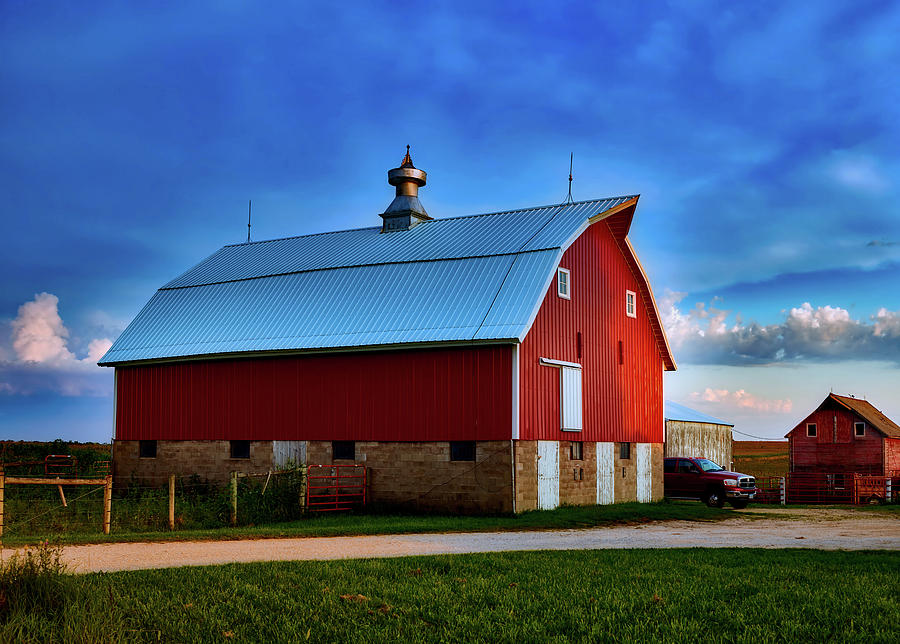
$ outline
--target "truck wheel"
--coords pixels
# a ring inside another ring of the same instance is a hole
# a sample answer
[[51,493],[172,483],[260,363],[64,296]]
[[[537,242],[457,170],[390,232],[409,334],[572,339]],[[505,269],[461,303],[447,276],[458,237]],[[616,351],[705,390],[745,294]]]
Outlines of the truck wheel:
[[724,504],[724,495],[720,490],[716,489],[711,489],[707,491],[705,501],[709,507],[722,508]]
[[748,503],[748,501],[744,500],[735,500],[730,502],[733,508],[736,509],[743,509],[747,507]]

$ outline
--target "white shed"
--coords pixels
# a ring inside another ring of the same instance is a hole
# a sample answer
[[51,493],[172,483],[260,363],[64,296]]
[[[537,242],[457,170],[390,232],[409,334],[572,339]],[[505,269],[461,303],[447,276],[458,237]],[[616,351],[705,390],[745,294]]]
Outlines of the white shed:
[[664,411],[666,432],[664,453],[666,457],[702,457],[707,458],[728,469],[733,468],[732,449],[732,429],[734,425],[671,401],[665,400]]

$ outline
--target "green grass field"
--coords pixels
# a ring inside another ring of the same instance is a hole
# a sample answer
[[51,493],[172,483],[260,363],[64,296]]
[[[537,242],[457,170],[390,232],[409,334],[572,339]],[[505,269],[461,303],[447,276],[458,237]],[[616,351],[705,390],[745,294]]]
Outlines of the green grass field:
[[899,553],[697,549],[693,550],[532,552],[332,562],[283,562],[62,577],[49,607],[33,606],[8,611],[0,628],[0,641],[117,642],[293,642],[446,641],[511,642],[619,641],[808,642],[832,641],[895,642],[900,638],[897,603]]
[[758,478],[783,477],[789,470],[789,462],[788,443],[783,441],[734,441],[733,446],[733,453],[734,469],[740,472],[752,475]]
[[60,543],[95,543],[123,541],[153,541],[290,537],[340,536],[375,534],[387,534],[581,528],[608,525],[641,523],[670,520],[715,521],[735,516],[732,510],[709,508],[698,502],[625,503],[605,506],[566,506],[550,511],[534,511],[515,515],[469,516],[422,514],[332,514],[312,515],[299,520],[232,527],[147,531],[140,523],[136,529],[115,519],[122,509],[113,501],[113,532],[109,535],[103,535],[96,520],[88,524],[63,524],[61,529],[45,526],[41,529],[24,530],[14,525],[3,534],[3,544],[8,547],[33,543],[45,539]]

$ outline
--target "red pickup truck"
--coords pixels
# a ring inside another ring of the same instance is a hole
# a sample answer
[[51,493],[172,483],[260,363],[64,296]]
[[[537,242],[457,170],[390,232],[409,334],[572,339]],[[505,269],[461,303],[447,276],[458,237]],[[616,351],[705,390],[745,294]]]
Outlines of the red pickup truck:
[[722,507],[726,500],[736,509],[745,508],[758,492],[753,476],[727,471],[717,464],[705,458],[689,457],[666,457],[664,461],[664,493],[666,497],[673,498],[700,499],[712,507]]

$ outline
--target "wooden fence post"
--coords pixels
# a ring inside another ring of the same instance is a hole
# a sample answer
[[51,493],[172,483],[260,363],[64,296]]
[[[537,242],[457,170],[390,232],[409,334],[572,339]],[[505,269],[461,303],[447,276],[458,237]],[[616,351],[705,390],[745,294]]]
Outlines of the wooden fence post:
[[113,479],[112,475],[107,475],[105,478],[104,493],[103,527],[103,532],[108,535],[110,533],[111,515],[111,507],[112,487]]
[[307,511],[307,503],[308,467],[302,464],[298,467],[301,478],[300,483],[299,503],[301,507],[301,512],[304,513]]
[[237,472],[232,472],[231,483],[231,526],[237,526],[237,503],[238,479]]
[[169,492],[168,521],[170,530],[174,530],[175,526],[175,475],[171,474],[169,478]]
[[786,481],[785,477],[780,477],[780,504],[785,506],[786,502]]
[[4,502],[5,474],[3,469],[4,468],[0,467],[0,537],[2,537],[4,521],[4,508],[3,510]]

